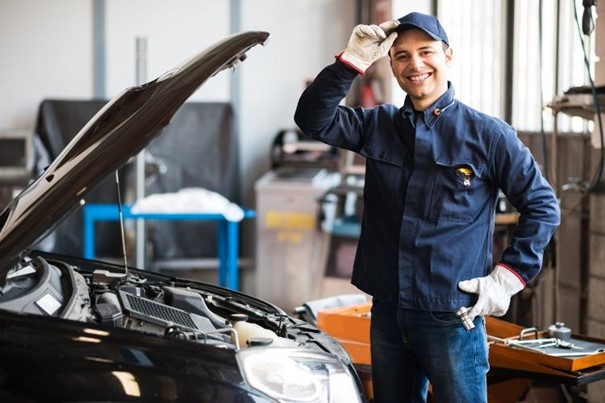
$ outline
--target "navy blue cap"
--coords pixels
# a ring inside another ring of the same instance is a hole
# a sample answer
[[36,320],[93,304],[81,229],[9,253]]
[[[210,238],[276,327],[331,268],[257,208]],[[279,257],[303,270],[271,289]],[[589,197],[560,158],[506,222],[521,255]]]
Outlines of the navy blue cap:
[[439,21],[435,16],[420,13],[416,12],[412,12],[398,19],[400,25],[395,30],[396,32],[400,32],[410,28],[416,28],[422,30],[435,39],[443,42],[449,46],[449,41],[446,33]]

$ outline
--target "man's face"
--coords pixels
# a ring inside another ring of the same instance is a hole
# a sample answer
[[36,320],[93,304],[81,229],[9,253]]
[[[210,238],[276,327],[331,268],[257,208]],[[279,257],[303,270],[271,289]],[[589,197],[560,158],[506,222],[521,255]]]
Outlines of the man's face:
[[448,74],[448,65],[452,57],[452,52],[450,48],[444,51],[444,46],[443,42],[435,40],[420,29],[407,29],[399,34],[390,50],[390,59],[392,71],[400,86],[411,98],[414,107],[418,110],[425,110],[447,90]]

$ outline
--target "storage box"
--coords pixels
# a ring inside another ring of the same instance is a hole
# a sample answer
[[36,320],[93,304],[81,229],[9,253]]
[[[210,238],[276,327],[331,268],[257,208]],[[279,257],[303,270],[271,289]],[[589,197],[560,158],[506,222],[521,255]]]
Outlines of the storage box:
[[349,353],[354,364],[359,365],[371,365],[370,350],[370,317],[371,303],[352,305],[344,307],[332,308],[318,312],[317,317],[317,327],[338,340]]

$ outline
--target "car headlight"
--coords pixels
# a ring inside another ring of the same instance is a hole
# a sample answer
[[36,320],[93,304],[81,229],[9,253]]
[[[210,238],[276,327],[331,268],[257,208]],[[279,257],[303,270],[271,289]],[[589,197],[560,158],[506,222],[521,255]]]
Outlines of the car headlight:
[[282,403],[297,402],[322,403],[349,403],[362,402],[362,394],[354,376],[341,360],[331,355],[319,352],[306,352],[299,349],[281,348],[268,348],[256,347],[241,350],[238,354],[239,363],[247,383],[252,387]]

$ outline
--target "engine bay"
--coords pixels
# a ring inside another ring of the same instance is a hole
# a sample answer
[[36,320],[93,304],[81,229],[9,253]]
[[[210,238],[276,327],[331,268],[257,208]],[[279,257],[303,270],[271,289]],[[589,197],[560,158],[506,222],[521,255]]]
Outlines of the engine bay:
[[0,293],[0,309],[24,314],[48,316],[140,332],[166,338],[174,338],[236,350],[256,345],[270,346],[304,347],[333,352],[332,340],[310,324],[289,316],[280,309],[259,299],[213,285],[178,279],[156,273],[149,273],[135,269],[124,270],[118,266],[69,258],[33,255],[26,258],[9,272]]

